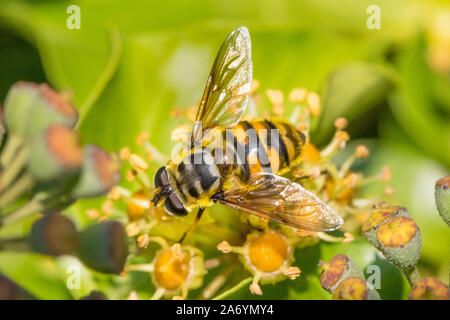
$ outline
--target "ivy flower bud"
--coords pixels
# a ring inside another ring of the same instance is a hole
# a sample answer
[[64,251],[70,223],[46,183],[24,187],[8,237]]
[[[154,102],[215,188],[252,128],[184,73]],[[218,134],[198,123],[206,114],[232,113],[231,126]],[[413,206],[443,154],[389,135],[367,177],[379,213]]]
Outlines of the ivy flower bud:
[[79,235],[73,222],[68,218],[60,214],[55,213],[45,215],[41,218],[35,221],[32,226],[29,238],[30,245],[33,251],[47,255],[58,256],[68,254],[76,254],[79,244]]
[[342,281],[334,291],[332,298],[334,300],[369,300],[369,290],[366,283],[364,279],[359,277],[349,277]]
[[128,247],[126,241],[126,235],[122,224],[116,221],[109,220],[104,222],[95,224],[88,227],[81,233],[80,247],[78,253],[79,258],[88,266],[97,271],[105,273],[112,273],[119,274],[124,269],[125,261],[128,255]]
[[120,181],[119,163],[114,159],[104,150],[94,145],[86,145],[84,148],[84,158],[81,170],[81,174],[78,182],[72,190],[71,195],[74,199],[81,198],[87,198],[98,197],[106,193]]
[[104,293],[100,291],[96,290],[89,292],[89,295],[82,297],[78,300],[108,300],[108,299]]
[[37,299],[24,289],[14,282],[2,274],[0,272],[0,301],[3,300],[34,300]]
[[28,114],[28,109],[38,95],[39,87],[36,83],[18,82],[11,87],[8,92],[4,104],[4,121],[7,128],[10,133],[23,137],[26,129],[26,121]]
[[449,287],[437,279],[429,277],[426,277],[420,281],[413,287],[409,296],[409,300],[450,300],[450,292]]
[[414,268],[420,256],[422,241],[420,230],[415,222],[409,216],[408,211],[404,208],[396,206],[387,206],[373,209],[374,211],[366,223],[362,226],[363,236],[369,240],[376,248],[380,250],[389,261],[404,270],[410,270]]
[[341,282],[347,278],[352,277],[356,277],[363,278],[364,276],[363,272],[357,264],[347,256],[343,254],[339,254],[334,257],[327,263],[320,261],[318,266],[322,268],[323,270],[320,277],[320,282],[323,288],[332,294]]
[[442,218],[446,223],[446,224],[450,226],[450,176],[447,176],[438,180],[435,185],[435,200],[439,213]]
[[52,125],[43,132],[33,137],[30,146],[30,151],[28,167],[32,175],[39,181],[51,181],[65,174],[78,172],[83,160],[83,151],[79,143],[78,135],[72,131],[67,127],[63,125]]
[[61,124],[71,128],[73,128],[78,119],[78,113],[65,96],[60,94],[51,88],[46,84],[40,84],[38,95],[29,108],[27,113],[27,127],[26,132],[27,136],[31,137],[40,132],[51,125],[57,124]]

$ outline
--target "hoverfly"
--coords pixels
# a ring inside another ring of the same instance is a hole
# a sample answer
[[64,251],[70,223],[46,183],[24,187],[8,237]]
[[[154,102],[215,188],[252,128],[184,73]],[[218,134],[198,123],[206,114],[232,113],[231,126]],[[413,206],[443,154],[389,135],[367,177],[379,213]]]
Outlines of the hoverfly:
[[[281,176],[301,161],[302,152],[306,141],[305,135],[288,122],[278,119],[266,119],[251,121],[240,121],[247,106],[252,78],[251,42],[247,28],[242,27],[233,31],[226,39],[222,45],[215,60],[198,109],[189,147],[175,160],[169,160],[166,166],[160,168],[154,176],[155,195],[151,202],[156,206],[164,201],[164,207],[170,215],[183,216],[194,210],[198,210],[196,222],[183,236],[182,241],[189,230],[195,226],[205,209],[216,202],[244,212],[300,229],[315,231],[332,231],[341,227],[344,221],[337,213],[314,194],[301,186]],[[213,129],[226,139],[218,143],[207,134]],[[224,150],[226,162],[215,162],[217,150]],[[251,131],[257,139],[248,139]],[[230,162],[230,151],[233,156]],[[241,152],[236,151],[240,147]]]

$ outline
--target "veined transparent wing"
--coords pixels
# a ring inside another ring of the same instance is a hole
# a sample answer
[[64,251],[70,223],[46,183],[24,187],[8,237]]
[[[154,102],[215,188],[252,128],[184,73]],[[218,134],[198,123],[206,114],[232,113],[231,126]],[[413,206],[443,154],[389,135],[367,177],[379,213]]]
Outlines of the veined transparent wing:
[[249,33],[246,27],[241,27],[231,32],[222,45],[217,55],[207,82],[197,113],[193,131],[192,142],[200,141],[203,132],[210,128],[217,126],[226,127],[231,127],[238,123],[245,111],[248,101],[252,78],[251,43]]

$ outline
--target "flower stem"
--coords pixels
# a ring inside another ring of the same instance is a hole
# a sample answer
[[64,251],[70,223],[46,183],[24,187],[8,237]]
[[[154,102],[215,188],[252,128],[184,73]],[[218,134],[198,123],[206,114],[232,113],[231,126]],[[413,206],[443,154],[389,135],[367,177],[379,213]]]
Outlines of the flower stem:
[[9,239],[0,239],[0,250],[20,252],[26,252],[30,251],[30,246],[27,238],[13,238]]
[[233,287],[219,295],[211,299],[214,300],[222,300],[226,298],[230,295],[236,292],[242,288],[247,286],[251,283],[253,279],[252,277],[248,277]]
[[0,196],[0,209],[4,209],[8,205],[14,201],[21,196],[21,195],[32,187],[34,183],[34,178],[28,173],[23,174],[17,181]]
[[9,224],[38,212],[44,209],[45,205],[40,201],[36,199],[33,199],[26,204],[15,211],[13,211],[9,213],[3,217],[0,218],[0,226],[8,225]]
[[199,299],[210,299],[224,284],[235,268],[236,266],[237,265],[233,264],[229,266],[211,281],[202,292],[200,296],[199,295]]
[[3,190],[9,186],[15,179],[19,174],[23,168],[25,164],[28,159],[28,152],[27,148],[22,147],[18,152],[18,154],[14,162],[13,162],[2,171],[2,176],[0,182],[0,191]]
[[7,138],[6,144],[0,156],[0,165],[4,168],[8,167],[13,158],[17,151],[20,147],[22,143],[22,139],[19,136],[12,134]]
[[412,268],[414,269],[408,270],[403,270],[404,273],[407,279],[411,286],[412,287],[416,285],[420,280],[420,275],[418,270],[417,267]]

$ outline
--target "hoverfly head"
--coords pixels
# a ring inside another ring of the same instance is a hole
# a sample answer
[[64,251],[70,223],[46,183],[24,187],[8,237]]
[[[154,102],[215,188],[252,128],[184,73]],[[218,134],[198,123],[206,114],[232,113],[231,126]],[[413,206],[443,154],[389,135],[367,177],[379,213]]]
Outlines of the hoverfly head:
[[165,167],[161,167],[156,173],[154,179],[154,186],[156,189],[152,202],[154,204],[155,208],[164,197],[164,207],[170,215],[183,216],[188,214],[188,212],[185,208],[183,204],[178,197],[173,191],[171,187],[168,174]]

